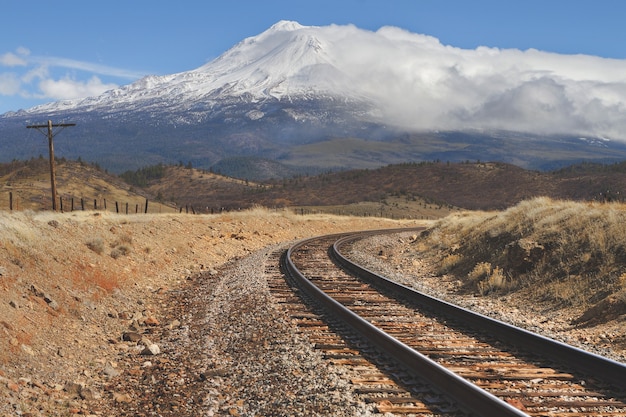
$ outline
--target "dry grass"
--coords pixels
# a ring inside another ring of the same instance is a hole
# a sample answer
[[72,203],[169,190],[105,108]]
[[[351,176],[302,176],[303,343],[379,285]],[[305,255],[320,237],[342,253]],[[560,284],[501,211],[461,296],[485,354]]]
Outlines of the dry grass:
[[537,298],[567,305],[590,306],[625,288],[626,282],[626,205],[618,203],[585,203],[555,200],[548,198],[537,198],[520,203],[502,212],[478,212],[454,214],[437,222],[425,235],[425,242],[432,248],[430,253],[439,259],[440,272],[451,272],[465,280],[466,288],[481,293],[509,291],[523,288],[532,290]]

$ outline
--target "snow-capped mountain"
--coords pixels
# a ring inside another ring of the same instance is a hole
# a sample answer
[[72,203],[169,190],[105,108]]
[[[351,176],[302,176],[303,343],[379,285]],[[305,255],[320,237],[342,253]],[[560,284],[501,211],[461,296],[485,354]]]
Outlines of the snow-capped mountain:
[[[626,62],[587,56],[566,56],[537,51],[501,50],[482,47],[471,51],[444,45],[434,38],[387,26],[373,33],[353,26],[303,26],[295,22],[281,21],[257,36],[247,38],[211,62],[190,71],[161,76],[150,76],[95,97],[51,103],[0,116],[0,154],[7,160],[32,156],[34,150],[17,146],[16,139],[25,137],[24,125],[52,119],[76,122],[77,126],[64,132],[64,140],[56,144],[60,154],[96,161],[114,170],[132,169],[153,163],[187,161],[206,169],[227,157],[252,156],[276,160],[287,164],[328,169],[375,166],[397,162],[442,159],[452,160],[499,159],[529,167],[545,167],[582,159],[605,160],[626,157],[621,139],[626,138],[626,118],[622,117],[626,99]],[[567,156],[559,150],[569,148]],[[527,153],[530,144],[535,152]]]
[[197,108],[210,109],[224,100],[241,99],[252,103],[267,100],[286,100],[307,98],[334,97],[343,100],[360,99],[355,79],[338,67],[332,46],[332,37],[322,28],[300,26],[297,22],[281,21],[259,35],[246,39],[216,59],[194,70],[165,76],[148,76],[132,84],[107,92],[100,96],[77,100],[61,101],[35,107],[24,112],[31,114],[94,110],[103,111],[160,109],[164,104],[169,112],[182,112]]

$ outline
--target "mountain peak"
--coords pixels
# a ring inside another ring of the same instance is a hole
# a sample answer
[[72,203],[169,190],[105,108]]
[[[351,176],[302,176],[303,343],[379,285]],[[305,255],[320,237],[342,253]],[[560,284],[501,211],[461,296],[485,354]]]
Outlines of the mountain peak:
[[281,20],[270,27],[267,31],[294,31],[296,30],[305,28],[305,26],[304,26],[299,23],[295,21],[283,20]]

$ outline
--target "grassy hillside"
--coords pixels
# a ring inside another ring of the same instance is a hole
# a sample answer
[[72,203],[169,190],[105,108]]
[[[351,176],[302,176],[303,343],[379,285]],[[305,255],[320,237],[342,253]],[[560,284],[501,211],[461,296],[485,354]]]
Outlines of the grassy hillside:
[[549,199],[544,197],[525,201],[502,212],[475,212],[449,216],[435,224],[423,237],[413,250],[417,253],[428,253],[437,263],[439,272],[452,274],[461,280],[466,291],[482,294],[500,294],[523,290],[531,301],[546,303],[554,308],[563,307],[575,307],[581,309],[581,315],[575,320],[575,324],[588,325],[626,317],[626,206],[622,203],[584,203]]
[[[64,211],[70,211],[73,203],[74,210],[87,209],[104,209],[106,204],[107,211],[116,211],[116,202],[118,212],[141,212],[145,210],[146,199],[150,200],[147,208],[150,213],[166,212],[175,210],[173,206],[159,203],[148,193],[126,183],[117,176],[109,174],[95,165],[77,161],[58,160],[56,164],[56,178],[57,194],[62,200]],[[13,210],[51,210],[51,191],[50,168],[48,159],[42,158],[36,158],[28,161],[15,161],[5,164],[0,164],[0,210],[8,210],[10,206],[10,195],[12,195]],[[59,209],[61,204],[57,201]]]

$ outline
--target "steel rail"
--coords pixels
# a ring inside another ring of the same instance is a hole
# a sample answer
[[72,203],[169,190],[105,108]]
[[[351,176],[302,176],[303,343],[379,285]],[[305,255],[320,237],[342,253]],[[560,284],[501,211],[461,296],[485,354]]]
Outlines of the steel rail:
[[[286,270],[301,289],[305,291],[331,313],[342,320],[379,349],[385,352],[397,361],[403,364],[406,369],[415,376],[427,380],[477,414],[486,416],[519,417],[528,417],[528,415],[488,392],[478,387],[374,326],[327,295],[304,276],[297,268],[292,260],[292,255],[295,251],[309,243],[314,241],[320,237],[302,241],[289,248],[284,259]],[[338,239],[344,235],[336,235]],[[374,232],[364,232],[369,235]]]
[[[380,287],[390,290],[403,297],[409,298],[438,312],[448,315],[489,333],[493,337],[509,343],[514,342],[519,348],[529,351],[538,351],[543,356],[550,356],[556,363],[566,364],[585,373],[595,376],[601,376],[602,380],[611,382],[622,390],[626,390],[626,364],[619,362],[549,338],[458,306],[425,294],[386,278],[348,260],[339,250],[341,246],[349,242],[357,240],[364,236],[350,235],[338,239],[332,246],[331,255],[342,267]],[[384,233],[394,233],[393,229]]]

